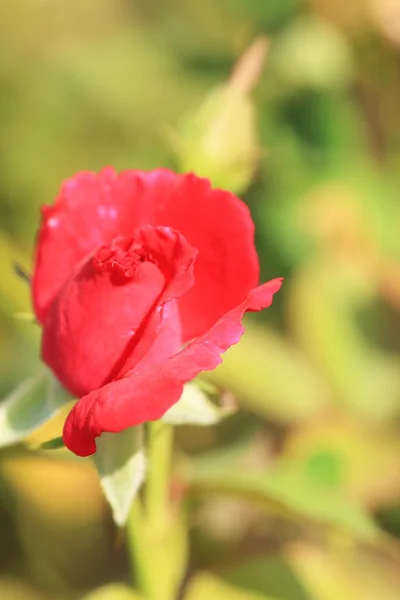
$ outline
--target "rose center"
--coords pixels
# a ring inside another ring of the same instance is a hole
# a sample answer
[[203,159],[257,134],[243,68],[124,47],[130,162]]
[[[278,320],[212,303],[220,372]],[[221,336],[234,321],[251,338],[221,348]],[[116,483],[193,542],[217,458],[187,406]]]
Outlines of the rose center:
[[116,282],[124,283],[132,279],[135,275],[140,264],[144,262],[154,262],[150,254],[147,252],[131,238],[123,237],[116,238],[108,245],[101,246],[94,255],[93,262],[95,270],[99,272],[107,271],[112,275]]

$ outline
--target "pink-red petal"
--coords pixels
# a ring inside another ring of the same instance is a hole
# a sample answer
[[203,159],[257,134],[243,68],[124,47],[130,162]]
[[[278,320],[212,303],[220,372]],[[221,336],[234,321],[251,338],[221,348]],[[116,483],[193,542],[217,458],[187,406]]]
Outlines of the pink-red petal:
[[117,432],[146,421],[159,419],[180,397],[183,389],[183,384],[191,380],[203,371],[214,369],[221,361],[221,356],[229,347],[238,342],[244,330],[241,322],[244,313],[249,310],[257,311],[267,307],[272,303],[273,296],[280,288],[282,280],[276,279],[252,290],[242,302],[218,320],[208,332],[191,343],[178,353],[160,363],[146,363],[146,356],[129,372],[123,377],[85,396],[74,406],[66,421],[63,435],[66,446],[76,454],[82,456],[93,454],[96,450],[95,439],[104,432]]
[[154,353],[165,355],[165,349],[169,344],[174,352],[177,347],[177,335],[181,344],[181,330],[177,307],[169,326],[170,340],[166,340],[166,335],[158,341],[161,308],[186,292],[193,283],[193,264],[197,251],[190,246],[179,233],[169,228],[148,226],[138,230],[133,239],[117,238],[111,246],[102,247],[95,256],[90,258],[66,283],[51,306],[45,321],[42,345],[42,357],[67,389],[77,396],[87,394],[114,379],[127,363],[132,367],[155,345]]
[[[248,207],[232,193],[212,188],[208,180],[191,174],[177,175],[164,169],[139,174],[144,188],[140,200],[143,218],[148,219],[155,224],[168,225],[180,231],[191,245],[199,249],[199,255],[195,265],[195,285],[179,302],[183,329],[183,336],[186,341],[198,336],[208,330],[216,320],[243,300],[251,289],[257,286],[259,275],[259,265],[254,243],[254,226]],[[131,178],[133,171],[121,172],[121,178]]]
[[64,182],[53,206],[44,206],[42,213],[42,223],[38,235],[32,285],[33,306],[38,320],[43,323],[50,305],[56,295],[78,265],[103,244],[108,244],[115,236],[131,236],[138,223],[135,219],[135,199],[139,192],[140,181],[134,178],[128,181],[120,180],[114,169],[110,167],[104,169],[98,174],[90,172],[81,172]]
[[75,268],[100,246],[109,243],[116,236],[132,236],[136,228],[146,224],[168,226],[180,231],[190,244],[200,251],[195,267],[195,284],[192,290],[179,301],[184,339],[188,340],[203,333],[222,315],[244,299],[249,291],[257,285],[259,273],[258,260],[254,245],[254,228],[248,207],[230,192],[212,189],[209,181],[191,174],[179,175],[164,168],[149,172],[129,170],[117,175],[112,168],[106,168],[98,174],[87,172],[80,173],[65,182],[53,207],[44,208],[42,225],[39,233],[33,277],[33,302],[37,318],[43,323],[50,305]]

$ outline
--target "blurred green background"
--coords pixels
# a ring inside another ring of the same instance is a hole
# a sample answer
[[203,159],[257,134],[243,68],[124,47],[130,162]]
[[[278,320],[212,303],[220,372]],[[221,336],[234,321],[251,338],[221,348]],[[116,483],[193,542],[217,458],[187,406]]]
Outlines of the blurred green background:
[[[53,202],[61,181],[77,171],[112,164],[118,169],[167,167],[195,171],[239,193],[250,206],[255,222],[263,280],[281,275],[287,279],[272,308],[248,319],[248,333],[209,379],[234,393],[241,411],[215,428],[180,428],[177,434],[173,487],[174,500],[186,516],[189,530],[188,570],[181,598],[192,600],[396,600],[400,592],[400,0],[136,0],[16,0],[0,3],[0,386],[2,397],[38,368],[39,329],[17,315],[31,311],[28,285],[13,272],[16,261],[30,273],[40,205]],[[131,598],[121,585],[130,579],[123,537],[115,530],[91,462],[73,458],[65,452],[29,453],[21,446],[0,452],[0,600],[97,599]],[[61,416],[32,436],[36,442],[60,434]]]

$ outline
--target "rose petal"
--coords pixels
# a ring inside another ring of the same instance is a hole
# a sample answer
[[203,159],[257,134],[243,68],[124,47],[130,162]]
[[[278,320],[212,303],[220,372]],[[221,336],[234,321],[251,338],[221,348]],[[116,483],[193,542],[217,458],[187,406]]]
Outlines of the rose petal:
[[100,246],[109,243],[116,236],[131,236],[136,226],[134,215],[134,199],[138,192],[140,183],[136,178],[126,182],[119,179],[114,169],[108,166],[98,174],[90,172],[82,172],[65,181],[53,206],[44,207],[41,226],[38,236],[32,286],[33,303],[37,319],[43,323],[51,302],[77,266]]
[[[199,249],[194,271],[195,283],[192,289],[179,301],[183,330],[183,338],[187,341],[207,331],[216,320],[243,300],[251,289],[258,285],[259,265],[254,243],[254,227],[248,207],[232,193],[212,188],[209,181],[191,174],[178,175],[162,169],[149,173],[142,173],[140,177],[143,184],[143,194],[140,201],[147,211],[146,219],[150,219],[155,224],[168,225],[180,231],[191,245]],[[123,178],[132,176],[130,171],[120,174]]]
[[148,364],[145,357],[125,376],[82,398],[74,407],[70,413],[65,424],[63,437],[67,447],[79,456],[86,456],[94,453],[96,449],[95,438],[105,432],[117,432],[146,421],[159,419],[180,397],[183,389],[183,384],[191,380],[202,371],[214,369],[221,361],[221,356],[229,347],[238,342],[244,330],[241,321],[244,313],[249,310],[260,310],[269,306],[272,302],[273,295],[281,288],[282,279],[275,279],[251,291],[243,302],[219,319],[209,331],[188,345],[180,352],[160,363]]
[[[67,389],[75,395],[84,395],[114,379],[128,361],[131,367],[146,354],[154,344],[159,332],[161,307],[189,289],[193,282],[193,263],[197,251],[187,244],[182,236],[169,228],[148,226],[138,231],[130,244],[135,248],[132,259],[136,259],[136,252],[147,253],[154,262],[143,262],[137,265],[134,275],[130,274],[129,251],[127,257],[118,245],[126,243],[118,241],[111,255],[109,247],[101,248],[95,260],[92,256],[64,286],[51,307],[45,322],[42,344],[42,357]],[[178,312],[176,308],[169,326],[169,341],[165,336],[159,340],[153,352],[165,356],[168,343],[174,352],[177,347],[177,336],[181,344],[181,332]],[[98,265],[100,259],[107,259],[104,264]],[[125,278],[126,271],[129,277]]]
[[54,206],[45,208],[38,239],[32,291],[36,317],[43,323],[50,304],[76,267],[101,245],[110,243],[115,236],[132,236],[135,229],[144,224],[169,226],[180,231],[191,245],[199,249],[199,256],[195,266],[195,284],[192,290],[180,300],[184,339],[188,340],[204,332],[221,316],[244,299],[249,291],[257,285],[259,271],[258,260],[254,245],[254,228],[248,208],[234,195],[225,191],[212,189],[208,180],[191,175],[178,175],[163,168],[149,172],[129,170],[117,175],[112,168],[106,168],[98,174],[83,172],[65,182]]

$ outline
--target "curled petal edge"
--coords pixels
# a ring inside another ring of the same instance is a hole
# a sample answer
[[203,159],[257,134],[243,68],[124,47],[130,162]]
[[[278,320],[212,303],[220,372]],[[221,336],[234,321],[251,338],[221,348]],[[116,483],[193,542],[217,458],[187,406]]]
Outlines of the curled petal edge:
[[161,418],[170,407],[180,399],[184,384],[194,379],[200,372],[212,370],[222,362],[221,355],[230,347],[238,342],[244,331],[242,320],[244,313],[248,311],[258,311],[271,305],[274,295],[281,287],[283,279],[279,278],[270,281],[250,291],[245,300],[218,320],[208,332],[190,343],[178,353],[159,364],[146,364],[146,357],[124,376],[85,396],[78,401],[69,414],[64,427],[63,437],[65,444],[71,451],[80,456],[87,456],[96,452],[96,439],[104,432],[117,432],[136,425]]

